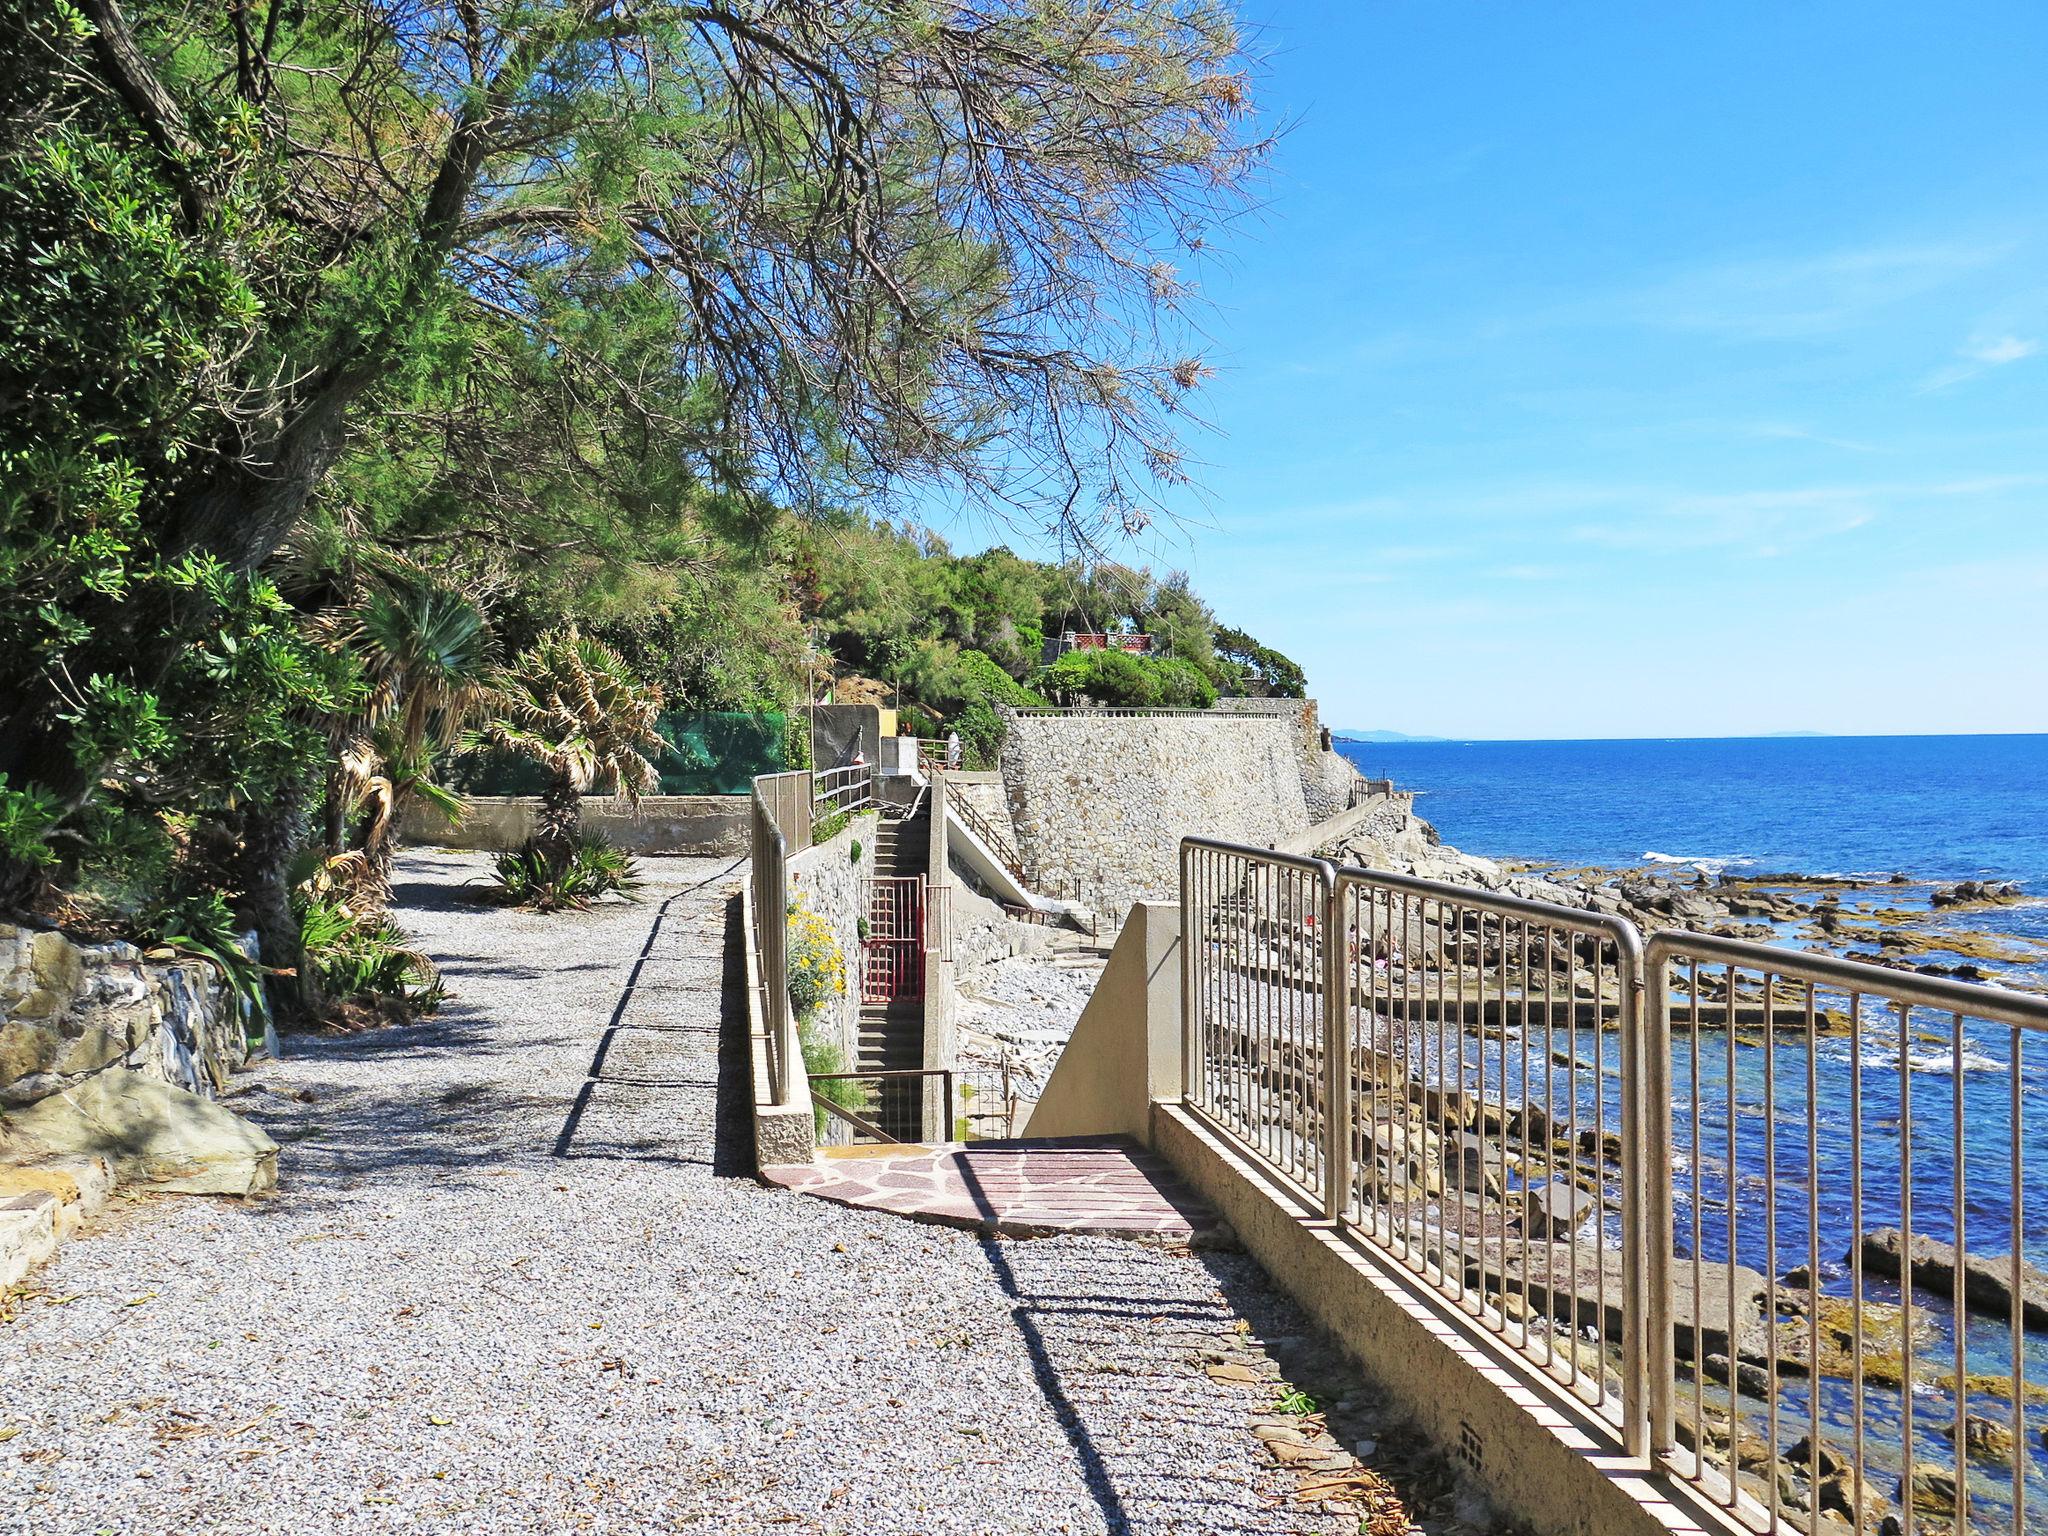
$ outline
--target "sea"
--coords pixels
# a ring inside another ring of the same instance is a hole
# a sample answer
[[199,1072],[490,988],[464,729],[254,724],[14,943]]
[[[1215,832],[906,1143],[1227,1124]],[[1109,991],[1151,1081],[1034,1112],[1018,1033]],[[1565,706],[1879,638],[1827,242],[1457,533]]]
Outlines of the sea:
[[[1926,919],[2008,939],[2027,959],[1983,966],[1991,981],[2048,986],[2048,735],[2005,735],[1338,744],[1364,774],[1393,779],[1447,843],[1472,854],[1572,868],[1661,866],[1676,874],[1906,876],[1913,885],[1844,893],[1844,902],[1922,906],[1933,884],[1972,879],[2017,882],[2029,899],[2013,907]],[[1950,1242],[1960,1233],[1973,1255],[2021,1255],[2048,1270],[2048,1037],[1965,1020],[1925,1009],[1909,1014],[1873,1005],[1856,1042],[1822,1039],[1810,1057],[1803,1036],[1770,1046],[1712,1041],[1699,1065],[1703,1100],[1696,1130],[1689,1109],[1693,1067],[1685,1040],[1674,1040],[1674,1246],[1686,1284],[1690,1257],[1738,1261],[1769,1275],[1817,1259],[1824,1293],[1848,1295],[1855,1233],[1900,1220],[1909,1148],[1913,1231]],[[2029,1396],[2048,1383],[2048,1334],[2029,1329],[2018,1362],[2006,1322],[1967,1314],[1960,1338],[1946,1297],[1866,1281],[1865,1300],[1911,1303],[1933,1334],[1915,1354],[1910,1438],[1929,1466],[1953,1466],[1953,1449],[1940,1432],[1954,1418],[1957,1365],[1973,1380],[1966,1411],[2011,1424],[2016,1362]],[[1823,1438],[1845,1446],[1860,1419],[1877,1469],[1899,1469],[1909,1410],[1907,1394],[1868,1389],[1859,1405],[1843,1383],[1823,1378],[1817,1401],[1791,1382],[1779,1405],[1800,1428],[1817,1415]],[[2037,1529],[2048,1506],[2048,1450],[2038,1432],[2048,1409],[2029,1412],[2027,1527]],[[2010,1511],[2010,1473],[1978,1464],[1970,1480],[1987,1513]],[[1859,1158],[1845,1131],[1853,1103],[1870,1139]],[[1604,1070],[1618,1066],[1613,1040],[1597,1043]],[[1808,1178],[1809,1133],[1820,1178]]]

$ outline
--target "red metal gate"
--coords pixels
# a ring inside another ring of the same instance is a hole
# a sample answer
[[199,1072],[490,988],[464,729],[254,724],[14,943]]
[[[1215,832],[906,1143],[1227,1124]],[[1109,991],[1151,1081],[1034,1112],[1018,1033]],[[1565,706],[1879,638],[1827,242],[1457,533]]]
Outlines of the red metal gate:
[[926,877],[877,877],[868,881],[867,917],[868,929],[862,943],[862,1002],[883,1005],[896,1000],[917,1000],[923,997],[926,944]]

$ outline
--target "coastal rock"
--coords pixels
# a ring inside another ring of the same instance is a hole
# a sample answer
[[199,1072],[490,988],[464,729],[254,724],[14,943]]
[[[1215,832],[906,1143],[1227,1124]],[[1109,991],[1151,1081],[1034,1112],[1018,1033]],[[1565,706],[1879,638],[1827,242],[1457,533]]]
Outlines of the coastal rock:
[[[2010,1317],[2015,1307],[2011,1257],[1970,1254],[1963,1261],[1963,1294],[1966,1307],[1991,1316]],[[1954,1246],[1916,1233],[1912,1241],[1911,1283],[1945,1296],[1953,1294],[1957,1258]],[[1860,1245],[1865,1273],[1894,1280],[1904,1278],[1906,1261],[1903,1237],[1898,1228],[1880,1228],[1864,1233]],[[2048,1274],[2023,1261],[2020,1265],[2018,1302],[2024,1326],[2037,1329],[2048,1328]]]
[[1547,1239],[1562,1238],[1581,1227],[1599,1206],[1599,1198],[1591,1192],[1570,1184],[1551,1182],[1529,1189],[1526,1195],[1525,1225],[1532,1235]]
[[2016,882],[1985,882],[1966,880],[1950,886],[1936,888],[1930,895],[1930,905],[1937,908],[1977,905],[2010,905],[2024,899],[2024,893]]
[[106,1072],[8,1117],[6,1154],[10,1160],[28,1161],[43,1157],[105,1157],[121,1181],[143,1183],[174,1193],[256,1195],[276,1187],[278,1146],[266,1133],[225,1108],[154,1077],[134,1072]]
[[[2015,1445],[2014,1433],[2010,1425],[1978,1414],[1970,1414],[1965,1417],[1963,1428],[1963,1445],[1967,1455],[1978,1460],[2009,1464]],[[1956,1426],[1951,1422],[1942,1426],[1941,1433],[1953,1443],[1956,1437]]]

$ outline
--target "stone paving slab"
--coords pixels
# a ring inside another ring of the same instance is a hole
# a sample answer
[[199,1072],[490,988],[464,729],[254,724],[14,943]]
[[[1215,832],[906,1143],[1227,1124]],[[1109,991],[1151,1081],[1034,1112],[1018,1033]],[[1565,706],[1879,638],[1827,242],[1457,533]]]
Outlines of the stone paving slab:
[[1106,1136],[920,1146],[828,1148],[814,1163],[767,1168],[763,1174],[774,1184],[839,1203],[982,1232],[1022,1237],[1072,1233],[1214,1243],[1223,1235],[1221,1221],[1162,1160],[1129,1138]]

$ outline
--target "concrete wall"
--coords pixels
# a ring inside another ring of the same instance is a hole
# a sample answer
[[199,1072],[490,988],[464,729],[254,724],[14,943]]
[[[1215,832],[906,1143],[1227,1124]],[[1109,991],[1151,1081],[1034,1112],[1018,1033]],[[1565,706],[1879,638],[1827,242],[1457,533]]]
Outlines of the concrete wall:
[[[584,830],[601,834],[614,845],[635,853],[738,857],[747,851],[749,832],[749,796],[643,796],[637,811],[624,801],[605,797],[585,797],[580,819]],[[402,842],[498,852],[519,848],[531,835],[538,799],[534,797],[471,796],[462,819],[452,826],[440,814],[418,804],[409,807],[400,825]]]
[[1103,972],[1024,1130],[1027,1136],[1073,1136],[1118,1133],[1149,1142],[1153,1101],[1179,1098],[1182,1090],[1179,1002],[1181,990],[1179,908],[1174,904],[1141,902],[1132,906]]
[[1178,895],[1178,839],[1191,833],[1265,846],[1306,829],[1312,821],[1302,789],[1299,720],[1288,715],[1252,715],[1247,717],[1187,718],[1017,715],[1011,719],[1000,765],[1022,862],[1036,889],[1058,897],[1071,879],[1082,882],[1081,899],[1103,910],[1120,910],[1134,900]]

